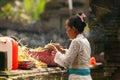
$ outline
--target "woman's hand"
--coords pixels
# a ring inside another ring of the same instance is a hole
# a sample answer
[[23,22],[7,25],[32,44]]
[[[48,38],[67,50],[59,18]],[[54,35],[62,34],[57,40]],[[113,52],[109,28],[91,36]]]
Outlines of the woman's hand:
[[60,44],[58,43],[50,43],[53,45],[57,48],[57,50],[64,54],[65,54],[66,50],[62,48]]
[[46,45],[45,45],[44,49],[49,52],[52,53],[50,52],[55,52],[56,53],[57,52],[57,48],[52,44],[51,43]]

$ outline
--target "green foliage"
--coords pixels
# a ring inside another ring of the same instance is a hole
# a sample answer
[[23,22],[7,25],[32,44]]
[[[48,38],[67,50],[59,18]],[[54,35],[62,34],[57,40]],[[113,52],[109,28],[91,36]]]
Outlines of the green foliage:
[[1,7],[12,1],[13,0],[0,0],[0,7]]
[[12,5],[9,3],[8,3],[2,8],[1,9],[2,11],[2,15],[5,19],[5,17],[10,15],[10,13]]
[[33,16],[35,20],[39,20],[39,15],[44,11],[45,5],[47,1],[48,0],[24,0],[24,3],[25,9],[27,13],[32,15]]
[[16,22],[30,23],[36,21],[40,19],[40,15],[44,10],[45,6],[48,1],[49,0],[25,0],[21,1],[19,0],[15,0],[14,3],[10,4],[12,3],[7,3],[6,5],[1,8],[2,13],[1,12],[0,15],[1,17],[1,13],[2,14],[2,18],[4,19],[8,19],[13,21]]
[[34,5],[33,6],[34,0],[24,0],[23,3],[24,1],[24,6],[27,13],[30,13],[32,10],[32,8]]

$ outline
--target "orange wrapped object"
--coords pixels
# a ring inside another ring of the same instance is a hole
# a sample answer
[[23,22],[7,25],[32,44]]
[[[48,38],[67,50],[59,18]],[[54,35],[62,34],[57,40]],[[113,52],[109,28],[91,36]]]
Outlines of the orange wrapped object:
[[96,61],[95,57],[91,57],[90,60],[90,65],[96,65]]

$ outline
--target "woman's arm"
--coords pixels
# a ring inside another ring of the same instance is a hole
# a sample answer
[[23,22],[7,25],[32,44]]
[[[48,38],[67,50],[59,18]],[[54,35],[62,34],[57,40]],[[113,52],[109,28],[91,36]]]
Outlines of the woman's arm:
[[73,40],[71,43],[69,48],[66,52],[66,54],[60,54],[62,53],[58,51],[55,56],[55,57],[54,61],[60,65],[64,67],[69,67],[69,64],[70,66],[79,52],[80,48],[80,44],[77,42],[79,41]]

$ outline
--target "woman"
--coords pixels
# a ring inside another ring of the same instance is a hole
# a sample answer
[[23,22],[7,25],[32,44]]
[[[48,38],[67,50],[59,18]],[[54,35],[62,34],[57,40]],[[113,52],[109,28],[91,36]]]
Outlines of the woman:
[[65,29],[66,27],[66,32],[69,38],[72,40],[70,46],[69,45],[69,49],[66,50],[61,48],[59,45],[55,44],[53,44],[56,48],[56,52],[57,50],[54,60],[55,62],[64,67],[67,69],[67,72],[69,76],[68,75],[68,80],[92,80],[91,76],[90,75],[89,61],[90,61],[91,50],[90,45],[87,39],[84,37],[83,32],[86,25],[85,21],[84,20],[85,15],[82,13],[78,13],[80,14],[74,15],[68,19],[66,20],[66,24]]

